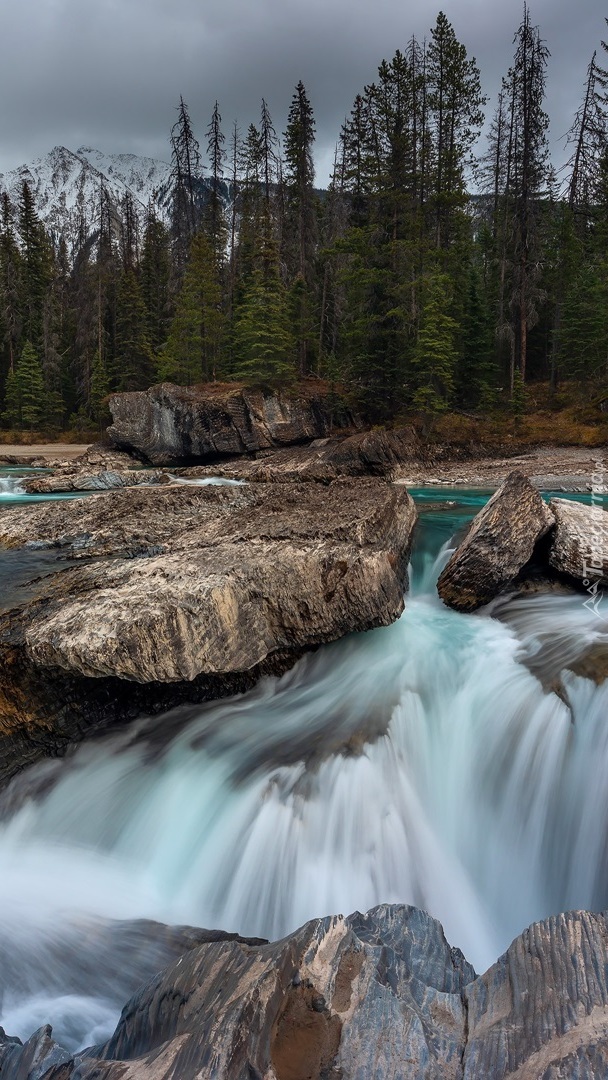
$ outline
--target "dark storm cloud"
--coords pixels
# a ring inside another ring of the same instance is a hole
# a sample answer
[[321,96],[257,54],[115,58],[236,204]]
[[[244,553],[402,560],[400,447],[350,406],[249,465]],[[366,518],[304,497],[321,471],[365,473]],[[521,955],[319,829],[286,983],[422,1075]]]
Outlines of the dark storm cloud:
[[[187,100],[201,142],[216,96],[227,128],[236,117],[243,127],[257,116],[261,97],[266,96],[278,131],[283,129],[293,86],[301,77],[310,93],[317,119],[320,180],[326,172],[339,126],[357,91],[374,78],[379,61],[405,46],[411,35],[427,36],[439,9],[424,0],[365,0],[204,0],[23,0],[9,8],[4,0],[0,54],[0,169],[10,168],[61,143],[73,149],[84,143],[109,152],[133,152],[168,158],[167,137],[180,93]],[[568,127],[579,98],[589,57],[606,33],[604,0],[585,0],[577,5],[561,0],[535,0],[531,13],[551,51],[547,106],[552,118],[552,137],[556,141]],[[511,58],[513,35],[523,11],[519,0],[498,5],[495,0],[445,0],[443,7],[458,36],[480,63],[484,88],[493,98]]]

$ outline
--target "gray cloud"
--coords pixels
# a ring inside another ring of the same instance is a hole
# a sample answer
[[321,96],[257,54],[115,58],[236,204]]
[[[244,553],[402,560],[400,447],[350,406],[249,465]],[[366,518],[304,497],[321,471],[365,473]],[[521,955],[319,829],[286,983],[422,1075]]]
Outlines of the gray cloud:
[[[62,143],[72,149],[86,143],[108,152],[135,152],[167,159],[169,131],[180,94],[187,100],[201,143],[217,96],[227,131],[236,117],[242,128],[257,118],[261,96],[267,98],[278,131],[283,129],[294,84],[301,78],[307,87],[317,116],[319,181],[325,180],[340,124],[356,93],[374,78],[379,61],[405,46],[412,34],[427,36],[439,10],[425,0],[372,0],[208,0],[204,5],[198,0],[26,0],[8,10],[5,2],[0,50],[0,170],[5,171]],[[582,92],[586,66],[594,49],[608,33],[604,20],[605,0],[586,0],[574,8],[570,0],[532,0],[532,15],[551,51],[547,102],[557,157],[561,154],[557,140],[567,129]],[[443,7],[457,34],[480,64],[485,92],[494,97],[512,56],[512,37],[523,12],[520,0],[509,0],[499,7],[495,0],[444,0]]]

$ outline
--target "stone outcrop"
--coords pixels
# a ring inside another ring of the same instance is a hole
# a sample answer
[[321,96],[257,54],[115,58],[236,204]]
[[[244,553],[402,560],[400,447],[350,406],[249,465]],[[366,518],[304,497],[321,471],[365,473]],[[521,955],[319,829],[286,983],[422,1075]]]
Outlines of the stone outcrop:
[[62,470],[51,476],[27,476],[20,479],[20,486],[26,494],[46,494],[80,492],[111,491],[126,487],[169,483],[169,477],[165,472],[150,469],[140,470],[131,469],[127,470],[105,469],[93,471],[89,468]]
[[531,558],[537,544],[555,524],[554,516],[544,503],[539,493],[525,476],[518,472],[512,472],[473,521],[465,538],[456,550],[439,577],[437,588],[440,596],[447,605],[461,611],[473,611],[487,603],[510,586]]
[[126,450],[155,465],[168,465],[195,460],[216,460],[304,442],[329,435],[334,429],[357,426],[357,418],[339,398],[311,380],[310,386],[300,385],[297,390],[265,392],[227,384],[207,384],[197,387],[179,387],[166,382],[144,391],[110,395],[109,405],[113,421],[106,434],[117,449]]
[[608,515],[599,503],[589,506],[569,500],[555,498],[551,500],[549,505],[554,517],[556,525],[548,555],[549,567],[578,581],[595,581],[599,583],[608,583]]
[[113,1036],[104,1044],[72,1056],[54,1042],[50,1028],[42,1027],[24,1046],[0,1032],[0,1072],[4,1080],[139,1080],[149,1076],[159,1080],[364,1080],[588,1080],[604,1080],[608,1073],[608,928],[606,915],[577,912],[552,917],[527,929],[483,976],[478,977],[459,951],[449,947],[439,922],[413,907],[383,905],[367,913],[316,919],[281,941],[269,944],[249,944],[240,939],[197,944],[194,934],[185,954],[143,985],[126,1004]]
[[176,470],[178,475],[195,479],[213,475],[250,482],[310,482],[328,483],[340,477],[375,476],[393,477],[402,465],[415,455],[418,444],[415,432],[407,427],[394,430],[377,429],[337,438],[318,439],[308,446],[298,446],[260,453],[255,459],[245,458],[213,466],[198,466]]
[[250,686],[260,674],[285,671],[306,650],[350,632],[393,622],[402,611],[415,509],[406,490],[380,480],[364,479],[331,484],[140,487],[88,498],[6,509],[0,516],[0,543],[16,548],[25,544],[83,558],[83,563],[40,580],[36,596],[0,615],[0,779],[46,751],[56,753],[65,741],[97,723],[236,692]]
[[447,605],[461,611],[472,611],[514,587],[521,591],[541,591],[585,589],[589,595],[587,603],[592,606],[600,588],[608,584],[608,515],[599,504],[589,506],[570,500],[555,498],[546,507],[538,492],[523,474],[514,471],[505,481],[473,521],[465,538],[455,551],[440,576],[437,586],[439,594]]

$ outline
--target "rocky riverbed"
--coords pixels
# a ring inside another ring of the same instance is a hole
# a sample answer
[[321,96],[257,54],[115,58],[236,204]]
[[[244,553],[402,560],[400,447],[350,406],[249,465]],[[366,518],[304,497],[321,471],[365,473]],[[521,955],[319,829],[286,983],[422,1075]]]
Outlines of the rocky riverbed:
[[416,516],[413,501],[405,489],[371,478],[330,484],[263,484],[236,486],[140,486],[78,500],[6,509],[0,517],[0,541],[6,548],[53,551],[83,563],[40,578],[36,592],[0,615],[0,774],[3,778],[44,752],[53,753],[96,725],[144,711],[156,712],[178,702],[203,700],[244,689],[265,673],[281,673],[307,650],[346,634],[393,622],[403,610],[410,547]]

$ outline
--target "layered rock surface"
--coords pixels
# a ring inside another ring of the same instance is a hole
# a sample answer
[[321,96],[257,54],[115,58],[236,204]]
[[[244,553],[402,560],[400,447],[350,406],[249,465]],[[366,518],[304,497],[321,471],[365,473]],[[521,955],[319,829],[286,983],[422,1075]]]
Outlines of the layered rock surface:
[[249,485],[234,487],[140,487],[73,501],[7,509],[0,516],[0,543],[14,548],[27,544],[84,558],[84,563],[40,580],[36,597],[0,615],[0,777],[12,773],[20,761],[31,761],[51,734],[51,752],[56,752],[62,741],[99,722],[166,708],[185,700],[201,700],[244,689],[264,673],[284,671],[307,649],[350,633],[393,622],[402,612],[415,510],[407,491],[376,479],[331,484]]
[[472,611],[489,602],[513,582],[524,565],[530,560],[536,544],[554,526],[554,517],[543,501],[539,493],[522,473],[513,471],[474,519],[464,540],[456,550],[440,575],[437,586],[439,594],[447,605],[461,611]]
[[473,611],[512,588],[542,590],[564,587],[585,589],[592,595],[588,603],[596,602],[599,586],[608,583],[608,515],[598,503],[590,506],[564,499],[552,499],[547,507],[537,491],[522,473],[513,472],[474,519],[462,543],[458,546],[438,579],[438,593],[447,605],[461,611]]
[[108,401],[113,421],[106,434],[117,448],[128,451],[155,465],[169,465],[193,459],[211,460],[304,442],[329,435],[333,429],[357,426],[357,419],[340,399],[312,383],[310,387],[300,387],[296,392],[278,391],[271,393],[221,384],[196,387],[179,387],[167,382],[144,391],[112,395]]
[[478,977],[458,949],[451,949],[438,922],[416,908],[384,905],[367,913],[316,919],[276,944],[248,944],[240,940],[198,944],[194,936],[185,955],[147,982],[127,1003],[112,1038],[105,1044],[72,1056],[53,1042],[51,1029],[43,1026],[24,1046],[0,1033],[0,1072],[4,1080],[35,1076],[37,1080],[175,1080],[244,1080],[515,1080],[604,1080],[608,1072],[608,928],[606,915],[577,912],[556,916],[529,927],[485,975]]
[[568,500],[555,498],[550,501],[549,506],[555,521],[555,528],[548,557],[549,564],[552,569],[580,581],[594,579],[598,582],[608,583],[608,516],[599,503],[589,506],[582,505]]

